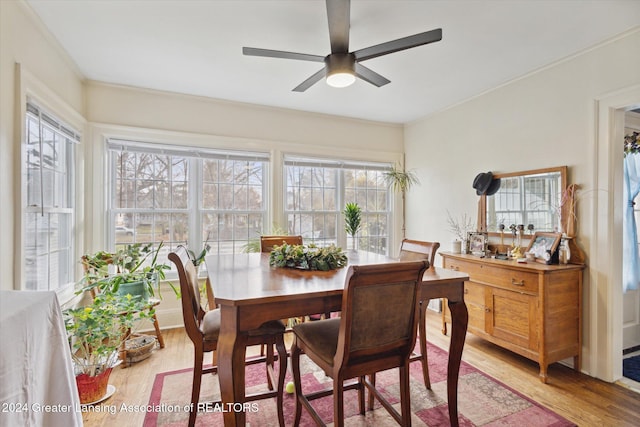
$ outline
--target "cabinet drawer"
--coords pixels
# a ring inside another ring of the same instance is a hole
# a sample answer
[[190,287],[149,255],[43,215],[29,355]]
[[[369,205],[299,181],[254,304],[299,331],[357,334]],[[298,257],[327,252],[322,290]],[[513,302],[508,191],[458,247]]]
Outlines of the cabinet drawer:
[[470,280],[510,290],[534,294],[538,294],[538,274],[524,271],[519,271],[498,267],[453,259],[446,259],[445,267],[451,269],[469,274]]

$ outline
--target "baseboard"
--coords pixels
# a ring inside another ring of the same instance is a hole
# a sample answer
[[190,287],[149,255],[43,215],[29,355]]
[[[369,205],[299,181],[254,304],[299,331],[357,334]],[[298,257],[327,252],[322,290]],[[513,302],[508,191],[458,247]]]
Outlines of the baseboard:
[[440,313],[442,310],[441,303],[441,299],[437,298],[438,299],[431,299],[428,304],[427,308],[432,311],[434,311]]

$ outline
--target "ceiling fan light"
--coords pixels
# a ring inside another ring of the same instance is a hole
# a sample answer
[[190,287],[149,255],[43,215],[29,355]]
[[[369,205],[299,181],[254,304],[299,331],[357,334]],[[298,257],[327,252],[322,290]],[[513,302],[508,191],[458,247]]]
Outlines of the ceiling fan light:
[[326,79],[327,84],[333,87],[340,88],[346,87],[354,83],[356,78],[355,73],[355,56],[350,53],[334,53],[325,57]]
[[327,84],[333,87],[339,88],[343,88],[349,86],[355,82],[356,78],[354,74],[347,72],[338,72],[326,76],[326,80]]

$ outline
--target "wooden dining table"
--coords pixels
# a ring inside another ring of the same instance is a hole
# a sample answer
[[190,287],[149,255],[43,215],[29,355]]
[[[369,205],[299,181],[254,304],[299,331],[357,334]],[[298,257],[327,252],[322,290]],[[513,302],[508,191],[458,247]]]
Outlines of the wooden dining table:
[[[205,260],[209,278],[214,290],[216,303],[221,309],[221,327],[217,350],[219,380],[223,407],[240,408],[245,396],[245,356],[248,331],[257,328],[265,321],[303,316],[311,314],[340,311],[347,267],[329,271],[313,271],[290,268],[278,268],[269,266],[269,253],[250,253],[227,255],[208,255]],[[468,315],[464,299],[464,281],[468,279],[468,274],[432,267],[424,275],[420,293],[420,300],[446,297],[452,318],[452,324],[447,373],[447,393],[450,422],[452,426],[458,426],[457,395],[458,375],[467,327]],[[348,265],[367,265],[400,261],[381,255],[361,251],[349,253]],[[224,426],[245,426],[246,415],[243,410],[224,411]]]

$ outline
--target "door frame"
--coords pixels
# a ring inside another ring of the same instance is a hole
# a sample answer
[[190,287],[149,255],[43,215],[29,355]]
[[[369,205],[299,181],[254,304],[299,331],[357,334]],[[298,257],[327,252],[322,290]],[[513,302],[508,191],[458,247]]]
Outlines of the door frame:
[[590,262],[589,274],[590,280],[590,297],[588,314],[593,326],[590,330],[591,356],[591,375],[611,383],[622,378],[622,329],[623,325],[622,308],[622,233],[623,203],[622,191],[615,191],[622,188],[623,178],[622,164],[623,160],[622,142],[624,135],[624,112],[640,107],[640,85],[635,85],[595,99],[595,137],[592,188],[597,189],[594,193],[592,208],[592,220],[593,238],[589,244]]

